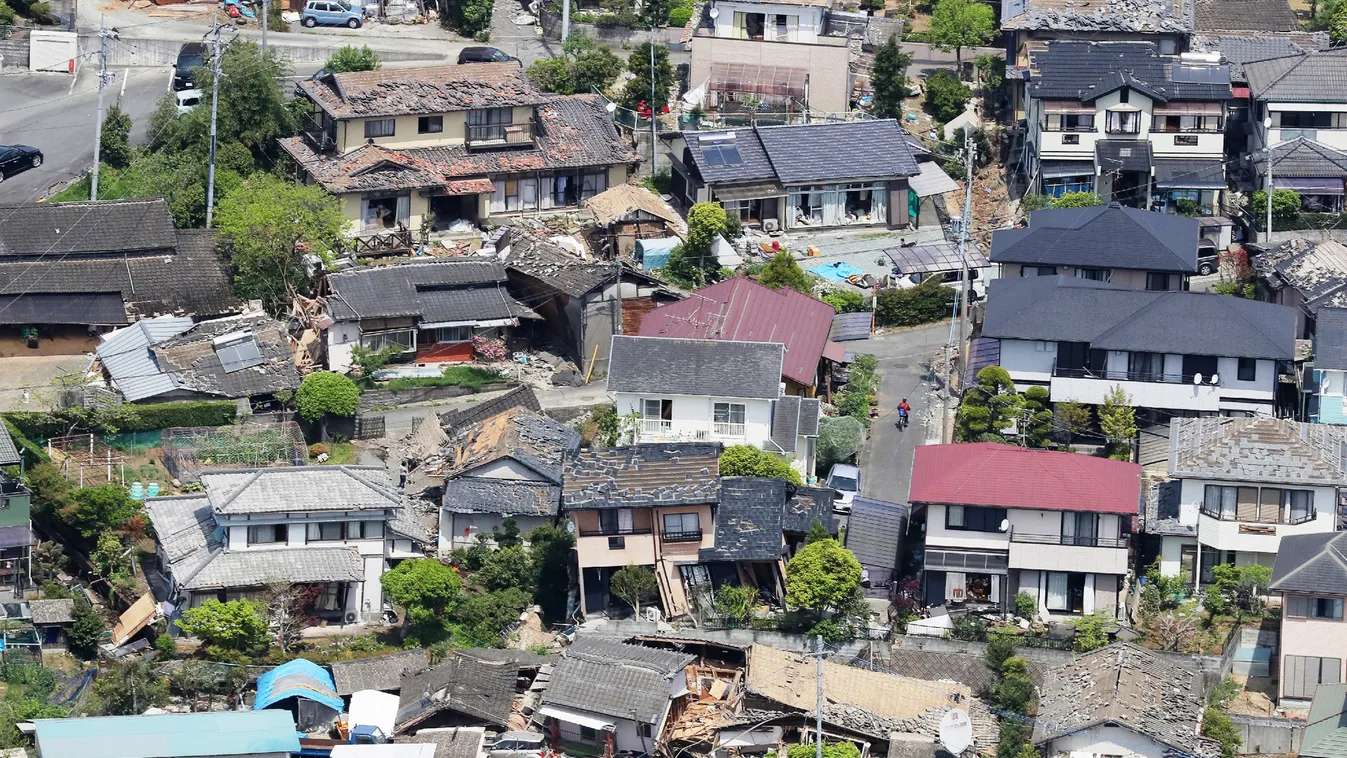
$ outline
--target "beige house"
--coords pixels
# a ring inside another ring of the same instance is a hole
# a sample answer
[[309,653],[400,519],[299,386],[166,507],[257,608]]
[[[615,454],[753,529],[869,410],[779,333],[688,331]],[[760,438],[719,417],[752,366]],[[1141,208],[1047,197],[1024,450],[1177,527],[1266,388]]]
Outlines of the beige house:
[[514,62],[333,74],[299,83],[298,93],[310,106],[310,128],[300,136],[280,140],[279,145],[294,159],[301,175],[340,197],[355,234],[397,229],[469,232],[484,218],[576,208],[612,185],[625,183],[629,165],[638,159],[621,138],[598,95],[555,96],[537,91]]
[[1347,532],[1333,532],[1283,537],[1272,572],[1270,589],[1282,595],[1282,616],[1278,656],[1279,702],[1305,707],[1314,697],[1320,684],[1337,684],[1344,681],[1344,663],[1347,659],[1347,627],[1344,623],[1344,602],[1347,598]]

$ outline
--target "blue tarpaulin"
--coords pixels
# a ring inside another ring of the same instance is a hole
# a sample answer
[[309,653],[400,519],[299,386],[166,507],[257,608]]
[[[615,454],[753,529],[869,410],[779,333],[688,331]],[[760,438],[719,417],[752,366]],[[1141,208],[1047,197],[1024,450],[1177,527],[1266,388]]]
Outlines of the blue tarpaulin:
[[343,702],[336,693],[333,677],[327,670],[308,660],[296,659],[260,675],[257,680],[257,696],[253,706],[254,710],[262,710],[291,697],[296,697],[320,703],[339,713],[345,708]]
[[845,283],[848,276],[854,275],[859,276],[865,274],[863,270],[842,262],[837,262],[807,269],[808,272],[830,281]]
[[641,265],[642,270],[647,271],[665,268],[672,249],[683,241],[676,237],[636,240],[636,256]]

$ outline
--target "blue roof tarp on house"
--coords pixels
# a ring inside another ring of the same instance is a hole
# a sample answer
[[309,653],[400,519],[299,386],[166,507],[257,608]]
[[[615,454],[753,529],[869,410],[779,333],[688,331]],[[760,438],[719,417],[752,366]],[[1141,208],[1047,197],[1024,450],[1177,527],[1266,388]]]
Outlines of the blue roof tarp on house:
[[345,708],[343,702],[336,693],[334,679],[326,669],[305,659],[296,659],[260,675],[257,681],[257,696],[253,706],[254,710],[265,709],[291,697],[295,697],[320,703],[339,713]]
[[267,711],[234,711],[132,716],[50,719],[35,720],[36,744],[42,758],[191,758],[197,756],[223,756],[298,753],[300,746],[293,718],[283,710]]

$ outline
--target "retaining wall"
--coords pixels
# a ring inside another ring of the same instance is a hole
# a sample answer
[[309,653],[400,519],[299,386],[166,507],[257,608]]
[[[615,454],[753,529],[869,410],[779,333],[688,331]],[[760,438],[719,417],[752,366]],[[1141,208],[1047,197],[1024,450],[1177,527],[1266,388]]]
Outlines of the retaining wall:
[[30,44],[28,30],[14,30],[11,37],[4,39],[0,39],[0,55],[3,59],[0,63],[0,69],[15,69],[28,70],[30,61]]
[[[648,28],[636,28],[621,26],[607,27],[594,24],[576,22],[572,15],[571,32],[580,32],[606,46],[613,47],[635,46],[650,41],[650,32]],[[554,15],[543,7],[539,16],[539,21],[546,39],[561,40],[562,19],[560,15]],[[656,31],[656,40],[667,45],[681,44],[683,27],[664,27]]]
[[[149,67],[174,65],[184,42],[177,40],[138,39],[110,40],[108,47],[108,66],[113,67]],[[269,49],[275,51],[279,58],[290,63],[325,62],[333,52],[332,46],[306,46],[287,44],[283,36],[278,40],[279,33],[269,39]],[[418,51],[392,51],[377,49],[376,53],[384,62],[413,61],[435,62],[448,60],[448,56]],[[96,60],[99,43],[98,35],[82,35],[79,39],[79,52],[89,60]]]
[[370,390],[361,394],[360,407],[364,409],[394,406],[454,398],[477,393],[501,391],[509,389],[514,385],[506,383],[487,383],[476,389],[460,386],[417,387],[399,390]]
[[1255,717],[1235,714],[1229,716],[1241,735],[1241,744],[1237,752],[1242,755],[1256,754],[1281,755],[1298,753],[1302,744],[1305,722],[1301,721],[1277,718]]

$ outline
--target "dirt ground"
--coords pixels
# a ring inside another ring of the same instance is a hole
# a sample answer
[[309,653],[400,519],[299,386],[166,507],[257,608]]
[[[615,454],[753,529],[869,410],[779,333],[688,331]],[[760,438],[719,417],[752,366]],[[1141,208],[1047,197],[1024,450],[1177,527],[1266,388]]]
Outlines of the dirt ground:
[[92,352],[99,343],[98,338],[89,336],[84,328],[58,329],[54,331],[40,331],[38,347],[32,349],[20,339],[20,331],[16,328],[0,328],[0,358],[66,355],[79,355]]
[[52,393],[52,380],[61,375],[74,372],[82,373],[88,366],[89,360],[85,355],[26,355],[19,357],[0,358],[0,410],[46,410]]

